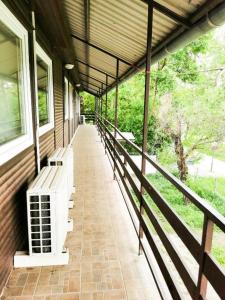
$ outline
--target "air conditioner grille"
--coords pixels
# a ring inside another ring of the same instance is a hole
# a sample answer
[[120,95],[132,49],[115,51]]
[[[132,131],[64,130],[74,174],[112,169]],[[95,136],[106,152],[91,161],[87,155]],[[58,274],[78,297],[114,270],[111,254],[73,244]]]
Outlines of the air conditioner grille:
[[63,164],[63,162],[61,161],[50,161],[50,166],[57,166],[55,165],[59,166],[62,166]]
[[31,222],[30,223],[31,241],[32,253],[51,253],[52,249],[51,228],[50,197],[49,195],[43,195],[39,196],[30,196],[30,218]]

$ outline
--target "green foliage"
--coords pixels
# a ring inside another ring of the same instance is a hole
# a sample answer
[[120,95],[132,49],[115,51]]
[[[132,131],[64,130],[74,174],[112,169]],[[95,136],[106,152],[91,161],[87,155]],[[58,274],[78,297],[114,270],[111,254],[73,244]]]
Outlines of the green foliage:
[[[160,192],[165,198],[172,206],[175,210],[185,221],[189,226],[198,229],[200,229],[202,225],[202,213],[192,204],[188,205],[184,204],[183,199],[183,195],[167,180],[163,176],[159,174],[153,175],[148,175],[149,180]],[[211,191],[214,183],[214,179],[209,177],[199,178],[189,177],[187,184],[194,191],[201,197],[207,201],[216,209],[223,215],[225,216],[225,198]],[[225,178],[219,178],[220,181],[223,182],[223,191],[225,194]]]
[[216,178],[217,184],[217,189],[215,192],[215,179],[210,177],[199,177],[197,178],[189,177],[188,182],[187,182],[190,188],[194,190],[201,198],[205,199],[210,202],[211,205],[216,209],[223,215],[225,216],[225,197],[222,195],[225,195],[225,178]]
[[197,58],[199,54],[205,54],[208,49],[209,42],[211,37],[211,34],[206,34],[208,35],[204,35],[198,39],[189,44],[185,47],[170,56],[168,64],[168,67],[175,72],[175,76],[185,82],[193,83],[197,81],[199,77],[197,60],[195,59]]
[[185,205],[183,199],[183,195],[167,180],[159,174],[155,174],[157,175],[149,175],[148,178],[151,184],[153,184],[162,195],[168,202],[176,212],[186,223],[188,225],[193,228],[198,229],[202,228],[203,220],[203,215],[193,204]]
[[219,264],[223,266],[224,268],[225,266],[225,251],[224,247],[214,246],[212,248],[212,255],[215,257]]
[[44,125],[44,124],[48,123],[49,116],[48,115],[48,95],[47,91],[43,90],[38,90],[38,106],[39,118],[39,122],[40,126]]
[[95,111],[95,97],[92,95],[86,92],[82,92],[81,91],[80,96],[83,97],[83,109],[82,113],[94,113]]
[[[191,204],[188,205],[184,204],[183,197],[181,193],[171,184],[163,177],[159,173],[154,175],[148,175],[148,179],[153,186],[157,188],[157,189],[172,208],[188,226],[198,232],[202,231],[203,221],[203,214],[195,205]],[[203,198],[219,211],[225,216],[225,198],[211,192],[210,185],[213,185],[213,178],[189,178],[188,184],[190,188]],[[167,232],[171,232],[172,229],[156,205],[148,195],[147,199],[151,207],[155,212],[163,227]],[[225,249],[217,242],[214,246],[213,244],[212,253],[213,255],[221,265],[225,266]],[[219,178],[223,183],[223,189],[225,190],[225,178]],[[215,228],[217,234],[220,235],[222,234],[218,228]]]
[[0,145],[5,143],[23,134],[24,130],[23,125],[23,107],[22,98],[18,86],[17,82],[12,81],[3,77],[0,77]]

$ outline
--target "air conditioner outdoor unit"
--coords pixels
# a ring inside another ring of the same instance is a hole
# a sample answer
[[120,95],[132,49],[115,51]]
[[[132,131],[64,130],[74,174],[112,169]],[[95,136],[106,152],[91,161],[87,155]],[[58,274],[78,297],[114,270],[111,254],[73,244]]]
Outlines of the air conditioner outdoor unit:
[[74,178],[73,173],[74,175],[73,166],[73,151],[71,146],[68,146],[64,148],[59,148],[54,151],[52,155],[48,158],[48,165],[51,166],[62,166],[64,171],[64,175],[67,179],[67,183],[68,199],[68,206],[69,208],[73,208],[73,204],[72,195],[75,191],[74,182]]
[[85,115],[80,115],[80,124],[85,124],[86,123],[85,119]]
[[14,258],[14,267],[27,267],[36,266],[59,265],[68,264],[69,258],[68,250],[64,248],[64,244],[68,229],[68,207],[66,199],[67,195],[67,180],[64,175],[64,171],[62,167],[44,167],[31,185],[27,191],[27,206],[28,228],[29,253],[17,252]]

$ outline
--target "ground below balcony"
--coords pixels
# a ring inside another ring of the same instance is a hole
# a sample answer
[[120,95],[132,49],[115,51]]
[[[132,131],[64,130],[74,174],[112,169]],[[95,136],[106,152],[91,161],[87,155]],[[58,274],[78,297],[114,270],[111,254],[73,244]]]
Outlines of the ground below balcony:
[[82,125],[78,129],[74,143],[75,163],[75,180],[76,186],[75,205],[70,214],[74,221],[74,231],[68,234],[66,244],[70,252],[70,261],[68,266],[59,266],[13,270],[5,290],[3,299],[12,300],[18,299],[23,300],[33,299],[38,300],[51,300],[55,299],[74,300],[142,300],[159,299],[150,271],[144,256],[137,256],[138,241],[121,193],[116,181],[113,181],[112,169],[94,125]]

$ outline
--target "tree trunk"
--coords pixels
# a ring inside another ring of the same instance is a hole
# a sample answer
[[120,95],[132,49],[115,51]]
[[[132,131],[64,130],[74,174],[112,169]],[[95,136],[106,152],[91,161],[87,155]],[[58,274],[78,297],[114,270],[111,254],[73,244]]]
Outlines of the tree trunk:
[[180,179],[183,183],[184,182],[187,180],[188,172],[188,168],[186,162],[184,151],[184,148],[181,139],[181,137],[177,135],[174,140],[175,147],[175,151],[177,158],[177,163],[179,174]]
[[[179,177],[182,182],[186,182],[188,174],[188,168],[186,162],[186,160],[184,152],[184,148],[181,140],[181,136],[180,135],[176,135],[174,138],[175,154],[176,152],[177,160],[177,164],[179,173]],[[188,199],[185,197],[184,196],[184,200],[186,204],[188,203]]]

